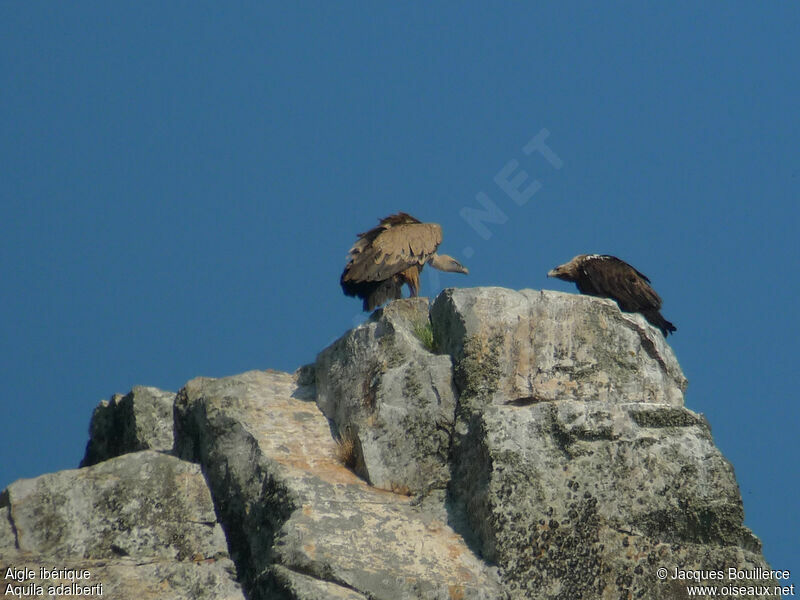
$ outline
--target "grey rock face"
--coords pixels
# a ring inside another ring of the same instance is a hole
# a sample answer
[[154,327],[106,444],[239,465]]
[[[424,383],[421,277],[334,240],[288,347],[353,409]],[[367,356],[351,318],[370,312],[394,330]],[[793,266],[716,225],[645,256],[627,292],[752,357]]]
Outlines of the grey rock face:
[[115,394],[109,401],[103,401],[95,408],[90,425],[90,437],[84,457],[80,463],[81,467],[90,466],[122,454],[150,449],[154,450],[171,451],[173,444],[172,412],[175,394],[152,387],[136,386],[126,395]]
[[505,589],[513,598],[684,598],[685,588],[662,582],[654,576],[658,567],[714,570],[722,565],[742,568],[765,567],[758,540],[742,524],[744,511],[732,468],[714,446],[706,420],[681,406],[686,381],[662,335],[637,315],[624,314],[604,300],[560,293],[487,289],[445,290],[430,311],[437,343],[453,353],[459,395],[453,450],[450,492],[455,512],[462,513],[483,557],[499,566]]
[[183,457],[198,460],[203,465],[234,557],[250,598],[364,598],[394,600],[418,598],[497,598],[501,593],[492,572],[475,557],[463,541],[443,520],[444,511],[429,511],[411,504],[410,498],[371,487],[341,464],[327,421],[313,402],[301,400],[308,394],[292,375],[274,372],[251,372],[218,380],[198,379],[189,382],[178,396],[176,407],[177,450]]
[[523,290],[519,292],[501,288],[446,289],[436,300],[431,312],[436,344],[459,361],[456,371],[462,391],[473,380],[487,387],[496,401],[592,400],[607,401],[624,396],[628,402],[650,402],[682,406],[687,382],[671,350],[661,334],[638,314],[624,313],[610,300],[551,291]]
[[[231,598],[305,600],[459,600],[687,598],[686,582],[658,579],[656,569],[712,570],[766,568],[757,539],[743,524],[743,506],[732,468],[714,445],[706,419],[683,406],[686,379],[664,337],[640,316],[622,313],[612,301],[561,293],[483,288],[442,292],[429,312],[425,298],[394,301],[320,353],[316,362],[291,374],[258,370],[220,379],[194,378],[177,394],[141,387],[96,408],[83,468],[15,482],[0,495],[0,566],[85,568],[110,598]],[[771,581],[738,580],[736,585],[775,584]]]
[[332,421],[338,437],[353,441],[355,454],[353,461],[356,472],[376,487],[408,494],[445,485],[448,477],[447,455],[450,441],[449,437],[455,405],[451,362],[448,356],[434,354],[421,343],[418,333],[429,325],[427,298],[412,298],[393,302],[375,313],[369,321],[350,331],[319,354],[315,365],[317,402],[322,412]]
[[[5,525],[0,536],[0,563],[13,564],[17,569],[27,564],[51,568],[55,565],[89,570],[95,583],[105,584],[104,595],[120,598],[140,598],[161,588],[166,596],[178,598],[242,598],[221,528],[217,522],[209,492],[198,466],[151,450],[118,457],[89,468],[55,473],[14,482],[0,496],[0,512]],[[58,585],[61,579],[46,579],[42,585]],[[158,573],[170,575],[165,579],[155,579]]]

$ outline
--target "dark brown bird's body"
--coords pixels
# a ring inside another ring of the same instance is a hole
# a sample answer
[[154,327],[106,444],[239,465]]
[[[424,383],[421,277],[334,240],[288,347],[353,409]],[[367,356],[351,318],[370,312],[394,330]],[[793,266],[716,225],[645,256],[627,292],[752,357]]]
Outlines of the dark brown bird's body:
[[582,294],[614,299],[623,311],[640,313],[653,325],[661,330],[665,337],[677,328],[660,314],[662,299],[651,287],[649,278],[619,258],[611,255],[594,255],[578,255],[569,262],[559,266],[549,272],[548,276],[574,282]]
[[339,281],[345,294],[362,298],[364,310],[371,310],[387,301],[402,297],[402,285],[407,284],[413,297],[419,293],[419,276],[426,263],[440,270],[467,274],[468,270],[450,256],[437,254],[436,250],[442,239],[441,225],[433,223],[424,223],[405,213],[400,212],[382,219],[377,227],[357,235],[358,239],[348,254],[348,262]]

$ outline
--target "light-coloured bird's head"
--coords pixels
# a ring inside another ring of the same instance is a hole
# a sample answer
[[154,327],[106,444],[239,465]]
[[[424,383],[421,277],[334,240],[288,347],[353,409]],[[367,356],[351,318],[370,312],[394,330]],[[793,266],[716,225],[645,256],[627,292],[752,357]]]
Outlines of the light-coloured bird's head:
[[558,266],[548,272],[547,276],[561,279],[567,281],[574,281],[577,276],[580,265],[583,260],[587,255],[578,255],[568,262]]
[[469,273],[468,269],[451,256],[445,255],[433,254],[427,263],[432,267],[442,271],[466,274]]

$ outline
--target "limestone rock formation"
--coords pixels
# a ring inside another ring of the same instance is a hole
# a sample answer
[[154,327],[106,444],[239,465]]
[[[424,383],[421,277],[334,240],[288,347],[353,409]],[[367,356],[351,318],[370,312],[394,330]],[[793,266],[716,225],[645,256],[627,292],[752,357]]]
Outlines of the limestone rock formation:
[[432,354],[419,338],[429,326],[428,301],[424,298],[412,298],[399,302],[394,302],[375,312],[367,323],[350,331],[318,355],[315,368],[317,404],[333,425],[338,439],[354,444],[354,470],[375,487],[406,493],[416,493],[432,487],[443,487],[449,476],[448,462],[449,438],[456,401],[452,378],[452,364],[449,356]]
[[[337,458],[337,445],[331,435],[329,425],[313,401],[301,399],[310,394],[289,374],[274,372],[250,372],[238,376],[215,380],[201,378],[189,382],[179,394],[176,403],[177,452],[184,458],[201,462],[227,534],[232,554],[252,598],[352,597],[397,599],[467,597],[493,599],[500,592],[492,573],[468,548],[461,537],[447,525],[445,511],[413,506],[409,497],[374,488],[345,468]],[[292,590],[312,585],[320,591],[311,596],[297,596]]]
[[148,449],[170,451],[173,445],[172,413],[175,394],[152,387],[136,386],[126,395],[114,394],[109,401],[103,401],[95,408],[90,424],[90,436],[85,455],[79,466],[90,466],[113,457],[125,453]]
[[[475,288],[460,290],[447,290],[440,295],[432,308],[431,317],[435,326],[436,344],[456,360],[456,372],[462,372],[462,387],[468,379],[492,384],[495,401],[524,401],[567,400],[625,402],[645,402],[682,406],[687,382],[664,337],[653,335],[654,330],[640,314],[621,312],[614,301],[552,291],[523,290],[518,292],[501,288]],[[484,373],[474,368],[482,356],[491,360],[481,362],[481,369],[492,369],[491,373]]]
[[[75,583],[75,574],[64,573],[61,577],[42,576],[41,569],[66,569],[89,572],[90,577],[76,581],[83,587],[102,586],[80,597],[100,596],[130,600],[163,597],[176,598],[243,599],[221,527],[217,523],[212,501],[199,466],[153,451],[142,451],[109,460],[92,467],[49,474],[12,483],[0,496],[0,567],[33,570],[34,576],[20,583],[21,591],[32,585],[40,585],[45,595],[49,587]],[[3,582],[5,592],[13,582],[7,577]],[[35,596],[40,594],[23,592],[15,595]]]
[[[757,538],[743,525],[743,506],[732,468],[715,447],[706,418],[683,407],[686,380],[665,338],[639,315],[622,313],[612,301],[558,292],[481,288],[443,291],[429,310],[427,300],[416,298],[392,302],[321,352],[314,363],[291,373],[253,371],[220,379],[196,378],[176,394],[143,387],[101,404],[94,413],[83,468],[15,482],[0,495],[0,565],[19,569],[49,567],[85,568],[110,598],[372,599],[525,599],[688,598],[684,582],[658,579],[658,567],[707,570],[766,567]],[[737,585],[777,583],[757,579],[736,581]]]
[[743,506],[732,468],[714,445],[706,419],[682,406],[686,381],[664,337],[639,315],[623,313],[610,301],[555,292],[483,289],[443,291],[430,310],[436,341],[454,357],[459,400],[451,461],[450,495],[457,510],[466,516],[468,531],[476,533],[480,555],[499,566],[501,577],[512,598],[683,598],[687,592],[673,582],[662,583],[653,575],[660,566],[713,570],[721,566],[764,567],[759,542],[743,524]]

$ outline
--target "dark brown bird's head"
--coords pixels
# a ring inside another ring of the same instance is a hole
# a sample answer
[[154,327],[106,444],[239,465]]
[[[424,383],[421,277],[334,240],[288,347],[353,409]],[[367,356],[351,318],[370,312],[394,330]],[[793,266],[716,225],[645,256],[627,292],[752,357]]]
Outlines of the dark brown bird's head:
[[578,276],[578,274],[581,264],[588,255],[583,254],[575,257],[568,262],[558,266],[548,272],[548,277],[555,277],[567,281],[575,281]]

